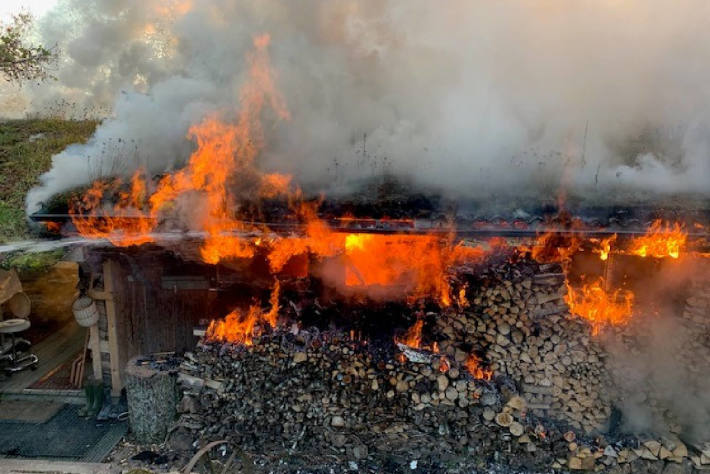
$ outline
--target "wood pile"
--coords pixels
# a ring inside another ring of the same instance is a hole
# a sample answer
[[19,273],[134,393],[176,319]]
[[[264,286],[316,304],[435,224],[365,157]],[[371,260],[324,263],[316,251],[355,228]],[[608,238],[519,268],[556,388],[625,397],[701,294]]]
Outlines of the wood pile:
[[439,331],[450,339],[440,347],[472,347],[482,354],[495,374],[508,376],[518,383],[527,405],[527,410],[538,416],[548,415],[568,422],[575,428],[589,433],[602,427],[610,415],[611,407],[607,398],[609,377],[605,369],[603,349],[591,338],[588,323],[571,316],[563,298],[566,293],[564,273],[559,265],[526,262],[514,266],[507,263],[488,268],[477,285],[475,295],[471,300],[472,306],[458,315],[438,318]]
[[[684,467],[710,460],[702,451],[690,451],[678,438],[638,440],[605,435],[603,430],[612,412],[613,397],[604,351],[592,337],[588,323],[570,315],[564,301],[564,278],[560,266],[525,261],[493,265],[482,273],[460,279],[468,283],[468,306],[424,315],[425,340],[436,343],[438,351],[354,339],[349,330],[284,327],[255,338],[252,346],[234,346],[202,341],[197,350],[186,354],[177,375],[183,397],[178,406],[179,418],[168,439],[173,448],[194,452],[213,440],[228,440],[257,464],[273,472],[294,472],[299,465],[313,472],[361,471],[366,472],[469,472],[504,465],[511,472],[543,470],[613,470],[629,464],[630,472],[661,472],[650,464],[659,461]],[[473,378],[466,364],[474,353],[484,368],[494,371],[491,381]]]

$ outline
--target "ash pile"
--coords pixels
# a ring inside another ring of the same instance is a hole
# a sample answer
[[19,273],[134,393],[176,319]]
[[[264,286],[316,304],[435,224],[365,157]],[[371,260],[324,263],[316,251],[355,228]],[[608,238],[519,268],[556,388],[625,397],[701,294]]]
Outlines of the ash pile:
[[[459,304],[438,312],[412,308],[409,318],[413,325],[389,343],[364,340],[346,328],[283,327],[254,338],[251,345],[233,345],[203,340],[196,351],[187,354],[179,370],[182,399],[179,404],[179,418],[169,437],[168,446],[176,440],[189,454],[216,440],[228,440],[237,455],[230,458],[229,450],[213,453],[215,463],[260,467],[269,472],[537,472],[588,470],[608,472],[690,472],[710,458],[701,452],[689,455],[689,449],[677,436],[619,435],[612,377],[607,370],[606,355],[585,320],[570,315],[565,302],[565,280],[561,266],[523,259],[495,264],[480,272],[457,275],[464,287]],[[296,321],[295,304],[286,303],[281,319]]]

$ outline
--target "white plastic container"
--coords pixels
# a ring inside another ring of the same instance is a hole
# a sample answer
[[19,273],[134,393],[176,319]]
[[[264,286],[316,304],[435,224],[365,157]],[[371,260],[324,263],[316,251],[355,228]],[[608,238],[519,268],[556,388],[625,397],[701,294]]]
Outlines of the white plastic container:
[[97,308],[93,299],[87,296],[82,296],[75,300],[72,306],[73,313],[78,324],[83,327],[90,327],[97,323],[99,316]]

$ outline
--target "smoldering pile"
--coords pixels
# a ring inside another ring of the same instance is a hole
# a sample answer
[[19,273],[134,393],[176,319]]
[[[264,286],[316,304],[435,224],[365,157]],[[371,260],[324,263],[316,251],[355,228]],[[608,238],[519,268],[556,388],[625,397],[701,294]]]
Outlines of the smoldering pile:
[[[679,439],[612,435],[607,429],[614,421],[614,393],[603,348],[591,337],[588,323],[570,316],[563,300],[564,284],[560,266],[526,260],[495,265],[479,275],[467,275],[469,306],[423,314],[412,308],[411,320],[423,320],[419,349],[401,344],[367,342],[346,329],[283,328],[254,339],[252,346],[235,346],[203,341],[195,352],[188,354],[180,369],[182,395],[179,420],[168,439],[182,441],[182,448],[194,451],[214,440],[226,439],[241,450],[241,463],[258,463],[273,472],[334,472],[340,470],[407,472],[417,467],[422,472],[466,472],[499,464],[513,471],[597,469],[612,472],[650,472],[665,465],[689,468],[688,449]],[[699,467],[704,454],[692,457]]]

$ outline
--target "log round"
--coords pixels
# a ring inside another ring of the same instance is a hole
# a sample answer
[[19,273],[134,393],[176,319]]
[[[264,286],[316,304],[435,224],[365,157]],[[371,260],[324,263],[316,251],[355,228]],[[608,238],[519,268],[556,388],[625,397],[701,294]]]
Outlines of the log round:
[[130,426],[137,442],[141,444],[162,443],[165,439],[167,433],[176,416],[176,376],[166,371],[157,370],[147,365],[137,365],[137,361],[146,358],[138,355],[128,362],[125,374],[125,383],[129,414]]

